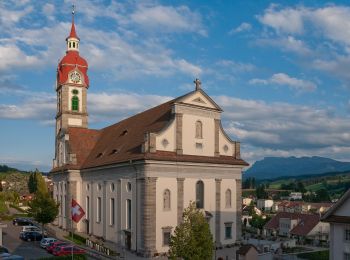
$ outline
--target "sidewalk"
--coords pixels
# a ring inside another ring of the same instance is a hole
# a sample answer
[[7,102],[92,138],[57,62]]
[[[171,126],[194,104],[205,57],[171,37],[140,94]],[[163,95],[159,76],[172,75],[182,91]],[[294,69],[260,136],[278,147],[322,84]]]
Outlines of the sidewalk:
[[[101,259],[106,260],[110,259],[133,260],[144,260],[149,259],[166,260],[169,258],[165,257],[157,257],[147,258],[138,256],[135,254],[118,246],[114,243],[106,241],[104,245],[108,247],[112,250],[117,252],[121,255],[117,256],[108,256],[91,248],[87,246],[77,245],[80,247],[86,250],[88,255],[93,258],[96,259]],[[61,229],[57,226],[51,224],[47,224],[46,228],[49,234],[51,234],[60,240],[69,241],[67,242],[73,243],[72,241],[67,239],[65,237],[69,236],[69,232]],[[84,234],[77,232],[76,234],[86,238],[92,239],[85,234]]]

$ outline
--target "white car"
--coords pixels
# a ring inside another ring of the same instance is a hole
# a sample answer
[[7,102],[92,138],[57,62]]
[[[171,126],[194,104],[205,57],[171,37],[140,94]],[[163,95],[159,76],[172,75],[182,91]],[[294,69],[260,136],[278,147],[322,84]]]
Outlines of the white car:
[[44,238],[40,241],[40,245],[42,248],[46,248],[49,244],[57,241],[57,239],[53,238]]
[[[23,226],[22,229],[21,233],[35,231],[41,233],[42,233],[42,231],[39,227],[35,226]],[[47,234],[47,233],[44,229],[44,236],[48,235]]]

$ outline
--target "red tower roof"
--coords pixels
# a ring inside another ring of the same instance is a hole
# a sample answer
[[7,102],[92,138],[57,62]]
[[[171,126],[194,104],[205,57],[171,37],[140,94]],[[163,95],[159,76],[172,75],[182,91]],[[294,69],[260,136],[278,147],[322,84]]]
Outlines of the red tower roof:
[[[88,63],[84,58],[79,55],[79,48],[75,40],[69,40],[73,38],[80,40],[77,35],[75,28],[74,19],[74,11],[73,13],[72,20],[72,24],[70,34],[66,39],[67,43],[67,51],[65,56],[61,60],[58,65],[57,72],[57,83],[60,85],[69,83],[70,84],[74,84],[70,79],[69,81],[69,76],[73,71],[77,71],[81,76],[81,81],[75,84],[82,86],[89,88],[89,79],[87,73],[88,67]],[[71,42],[73,47],[71,47]]]
[[78,36],[77,35],[74,22],[74,16],[73,14],[72,21],[72,22],[70,34],[67,38],[67,39],[70,38],[75,38],[80,40]]

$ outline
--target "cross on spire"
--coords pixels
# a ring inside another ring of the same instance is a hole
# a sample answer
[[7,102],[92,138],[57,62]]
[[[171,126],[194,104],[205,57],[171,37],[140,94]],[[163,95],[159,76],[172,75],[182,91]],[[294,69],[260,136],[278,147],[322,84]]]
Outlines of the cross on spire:
[[75,10],[75,6],[76,5],[72,4],[72,10],[73,20],[74,18]]
[[195,90],[197,90],[201,89],[201,82],[197,77],[194,81],[195,86]]

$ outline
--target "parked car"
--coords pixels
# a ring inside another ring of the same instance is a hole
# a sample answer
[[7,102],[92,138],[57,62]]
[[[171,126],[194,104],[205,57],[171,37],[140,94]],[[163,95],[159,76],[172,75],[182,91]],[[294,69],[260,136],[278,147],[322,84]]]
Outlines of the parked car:
[[54,247],[61,246],[66,246],[71,245],[70,243],[61,241],[55,241],[57,242],[50,243],[46,248],[46,249],[49,253],[53,253],[53,250],[56,248]]
[[40,233],[36,231],[30,231],[28,232],[22,232],[20,233],[20,237],[22,240],[29,241],[41,241],[43,237],[44,236]]
[[50,243],[56,242],[57,240],[57,239],[49,237],[47,238],[43,238],[40,242],[40,246],[43,248],[45,248],[50,245]]
[[[21,232],[25,232],[34,231],[38,232],[42,234],[42,232],[41,228],[40,228],[36,226],[24,226],[23,225],[22,230]],[[47,234],[47,233],[44,229],[44,236],[48,235]]]
[[32,221],[30,219],[24,218],[16,218],[14,219],[13,220],[13,225],[20,226],[32,226],[34,225]]
[[81,254],[85,254],[86,252],[85,250],[75,246],[71,245],[67,246],[57,246],[53,251],[53,255],[57,256],[61,256],[70,255],[73,253],[74,255]]
[[9,253],[9,251],[6,247],[2,246],[0,246],[0,254],[7,253]]

